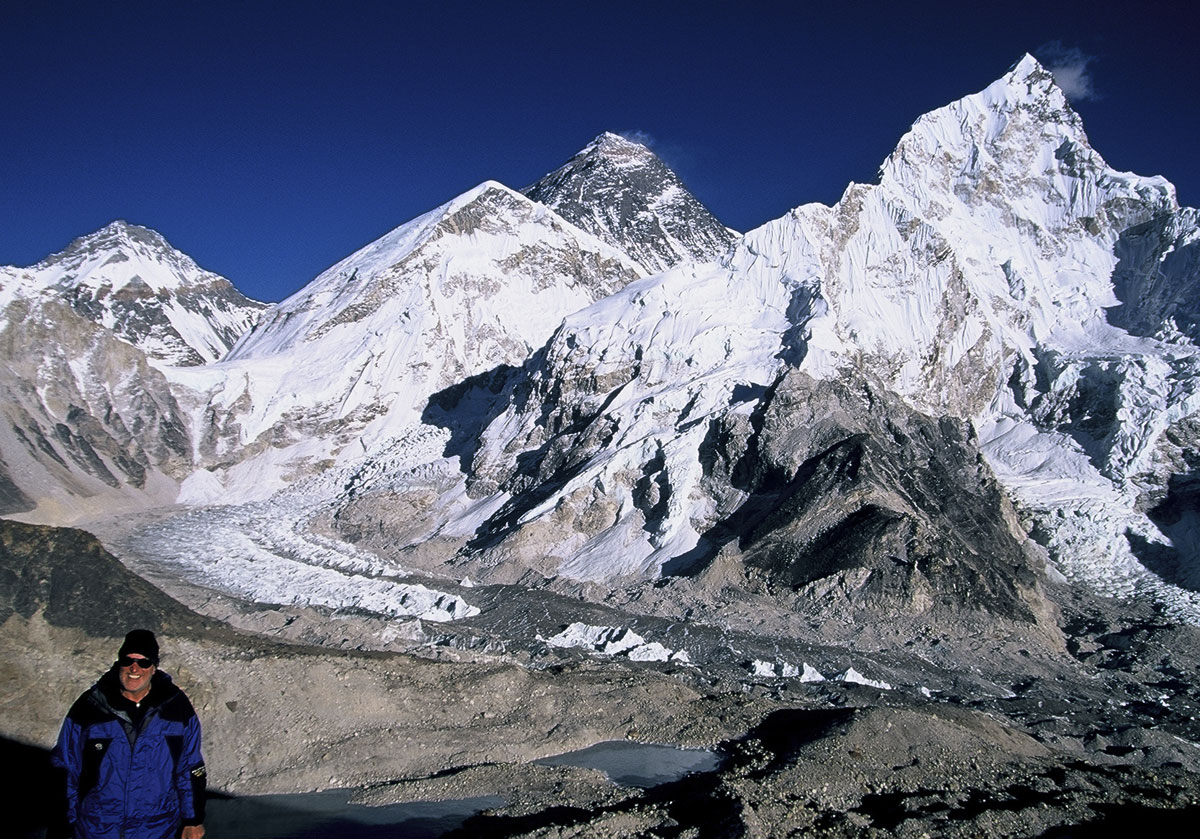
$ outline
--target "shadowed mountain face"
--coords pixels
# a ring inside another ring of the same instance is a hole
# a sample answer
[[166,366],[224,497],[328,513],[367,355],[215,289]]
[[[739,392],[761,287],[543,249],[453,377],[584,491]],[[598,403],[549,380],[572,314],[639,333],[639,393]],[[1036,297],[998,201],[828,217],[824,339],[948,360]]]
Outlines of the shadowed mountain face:
[[799,589],[820,583],[821,587],[839,586],[879,605],[911,612],[975,610],[1028,621],[1042,608],[1038,564],[1032,560],[1008,503],[984,463],[967,425],[956,420],[927,418],[865,381],[816,382],[801,374],[789,373],[775,386],[752,425],[756,429],[744,452],[732,461],[717,445],[711,449],[713,470],[732,464],[728,482],[749,496],[736,512],[707,533],[711,542],[735,539],[748,567],[764,574],[771,585]]
[[1123,231],[1114,251],[1119,260],[1112,277],[1114,291],[1121,304],[1109,310],[1111,323],[1135,334],[1144,336],[1165,335],[1177,332],[1194,342],[1200,337],[1200,301],[1197,285],[1200,280],[1200,228],[1195,209],[1185,208],[1177,212],[1166,213]]
[[[714,561],[737,562],[745,589],[765,591],[782,602],[817,602],[834,590],[856,607],[890,614],[954,616],[967,610],[1031,623],[1048,617],[1041,588],[1042,561],[1018,524],[1017,516],[987,467],[968,424],[950,418],[933,419],[909,407],[874,382],[855,377],[822,382],[790,368],[759,395],[752,413],[738,408],[695,420],[697,471],[693,484],[683,484],[668,449],[657,450],[631,476],[629,521],[651,540],[669,528],[678,495],[686,493],[695,506],[712,511],[693,548],[664,561],[660,574],[705,580]],[[612,523],[568,489],[583,484],[593,462],[606,460],[621,421],[604,412],[582,415],[552,413],[557,400],[531,404],[529,387],[517,381],[508,398],[545,421],[534,425],[537,448],[514,451],[501,485],[512,497],[480,530],[465,553],[485,567],[499,567],[543,554],[537,530],[526,526],[557,492],[561,498],[552,514],[560,526],[599,538]],[[478,402],[503,403],[484,383],[479,390]]]

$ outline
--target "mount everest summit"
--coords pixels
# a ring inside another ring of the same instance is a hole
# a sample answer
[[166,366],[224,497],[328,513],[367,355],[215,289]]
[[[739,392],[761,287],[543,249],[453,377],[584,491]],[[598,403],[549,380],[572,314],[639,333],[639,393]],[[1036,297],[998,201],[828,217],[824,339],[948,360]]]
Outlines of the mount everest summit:
[[596,139],[563,166],[524,190],[524,194],[619,249],[637,261],[645,273],[658,273],[682,262],[705,261],[725,252],[738,235],[719,223],[705,207],[688,192],[676,175],[642,145],[607,132]]
[[739,590],[784,612],[818,615],[835,604],[915,615],[967,609],[1027,622],[1045,621],[1044,570],[1110,594],[1146,594],[1186,621],[1200,621],[1195,465],[1200,448],[1197,211],[1179,207],[1168,181],[1114,171],[1102,160],[1048,72],[1028,55],[987,89],[919,118],[881,167],[877,184],[851,184],[835,206],[808,204],[743,235],[723,227],[644,146],[607,134],[522,193],[490,181],[391,231],[272,307],[251,302],[148,230],[117,222],[29,269],[0,268],[4,428],[0,429],[0,503],[9,518],[113,530],[138,569],[262,603],[306,603],[452,621],[473,613],[466,581],[554,588],[586,596],[630,585],[690,585],[707,592]]

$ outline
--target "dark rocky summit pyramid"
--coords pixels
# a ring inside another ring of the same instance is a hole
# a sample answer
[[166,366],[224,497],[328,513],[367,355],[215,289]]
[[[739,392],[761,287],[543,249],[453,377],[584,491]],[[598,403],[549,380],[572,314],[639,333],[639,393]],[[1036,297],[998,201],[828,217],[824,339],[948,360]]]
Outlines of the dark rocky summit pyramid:
[[722,255],[738,236],[723,225],[684,186],[677,175],[645,146],[610,132],[601,135],[562,166],[522,191],[529,197],[550,207],[566,219],[624,251],[653,274],[686,261],[706,261]]

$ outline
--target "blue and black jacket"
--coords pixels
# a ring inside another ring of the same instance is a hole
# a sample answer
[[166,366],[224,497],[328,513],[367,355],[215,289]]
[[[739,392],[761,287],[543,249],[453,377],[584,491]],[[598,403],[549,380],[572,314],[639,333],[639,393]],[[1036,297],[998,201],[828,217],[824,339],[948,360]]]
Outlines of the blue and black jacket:
[[77,839],[174,839],[181,826],[203,823],[206,780],[199,721],[188,698],[162,670],[154,673],[149,694],[135,710],[121,695],[116,665],[74,703],[62,725],[52,762],[65,772],[67,818]]

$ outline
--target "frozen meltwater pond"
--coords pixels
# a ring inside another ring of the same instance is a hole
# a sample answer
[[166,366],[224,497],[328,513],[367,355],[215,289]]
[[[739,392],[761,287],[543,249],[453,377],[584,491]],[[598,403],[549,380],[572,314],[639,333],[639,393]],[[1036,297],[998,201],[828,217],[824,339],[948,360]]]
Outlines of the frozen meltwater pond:
[[[418,802],[372,806],[350,803],[351,791],[334,790],[304,794],[209,798],[206,827],[210,835],[255,839],[337,839],[344,837],[403,837],[407,839],[432,839],[461,826],[467,818],[486,809],[500,808],[508,802],[493,795],[438,802]],[[625,741],[611,741],[537,761],[542,766],[592,768],[603,772],[615,783],[632,787],[649,788],[694,774],[718,769],[721,758],[713,751]]]
[[687,749],[673,746],[622,741],[606,741],[581,750],[570,752],[536,761],[539,765],[580,767],[602,771],[614,782],[622,785],[649,788],[683,778],[690,774],[714,771],[720,766],[720,758],[714,751],[703,749]]
[[248,796],[231,798],[211,797],[208,802],[205,823],[207,835],[240,839],[367,839],[373,838],[434,839],[460,826],[470,816],[483,810],[503,805],[503,799],[493,796],[442,802],[423,802],[396,804],[377,807],[348,803],[351,792],[346,789],[304,794]]

